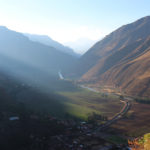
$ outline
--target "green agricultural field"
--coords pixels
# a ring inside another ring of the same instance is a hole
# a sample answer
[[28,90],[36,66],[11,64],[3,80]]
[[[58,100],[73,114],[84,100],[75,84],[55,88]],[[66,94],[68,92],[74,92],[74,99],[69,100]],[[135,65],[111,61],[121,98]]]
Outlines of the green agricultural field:
[[77,90],[66,92],[68,91],[62,91],[56,92],[60,95],[66,98],[67,100],[63,102],[66,107],[66,112],[73,116],[78,117],[83,119],[87,119],[88,115],[92,114],[94,112],[111,118],[113,116],[120,111],[123,104],[117,99],[114,99],[108,96],[102,96],[102,94],[100,93],[93,92],[86,89],[80,88],[77,89]]
[[[61,80],[52,80],[47,88],[43,91],[40,87],[36,89],[31,87],[29,87],[26,85],[22,87],[19,83],[18,86],[20,88],[11,88],[11,94],[10,92],[12,98],[19,102],[23,103],[26,107],[27,108],[34,112],[48,114],[53,116],[60,117],[65,118],[63,117],[69,116],[77,118],[87,120],[88,116],[94,113],[103,115],[108,117],[108,119],[110,118],[120,111],[123,105],[118,99],[111,95],[101,94],[103,93],[94,92],[84,88],[82,88],[75,84],[71,81]],[[6,82],[11,87],[12,87],[17,84],[14,82],[10,83]]]

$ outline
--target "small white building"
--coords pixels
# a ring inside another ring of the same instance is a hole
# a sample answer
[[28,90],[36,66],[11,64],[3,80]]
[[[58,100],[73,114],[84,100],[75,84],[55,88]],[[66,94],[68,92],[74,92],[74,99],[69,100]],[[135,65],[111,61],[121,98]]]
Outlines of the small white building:
[[18,120],[21,119],[17,116],[14,116],[9,118],[10,121]]

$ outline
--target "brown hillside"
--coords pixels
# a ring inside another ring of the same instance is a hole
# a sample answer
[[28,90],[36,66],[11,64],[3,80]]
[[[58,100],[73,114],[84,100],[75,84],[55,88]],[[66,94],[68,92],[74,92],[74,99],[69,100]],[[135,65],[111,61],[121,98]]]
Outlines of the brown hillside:
[[[138,41],[145,40],[150,34],[150,16],[146,16],[148,17],[145,17],[136,21],[136,22],[126,25],[123,26],[118,29],[105,37],[104,39],[98,42],[86,53],[81,57],[78,63],[74,69],[74,74],[76,74],[76,76],[81,76],[88,72],[89,74],[90,72],[90,78],[97,74],[98,72],[99,74],[103,73],[113,65],[114,64],[110,62],[111,65],[105,68],[105,66],[103,69],[103,64],[105,64],[105,60],[110,56],[116,52],[121,50],[127,46],[132,44]],[[94,70],[95,73],[93,73],[93,70],[90,70],[97,65],[97,71]],[[124,56],[123,52],[122,54],[119,54]],[[131,49],[128,53],[131,51],[132,51]]]
[[79,63],[76,69],[79,77],[82,74],[81,81],[91,83],[97,84],[112,85],[118,87],[122,89],[129,94],[141,96],[146,96],[150,97],[150,93],[147,91],[150,91],[150,16],[141,19],[133,23],[124,26],[120,28],[113,32],[101,41],[97,43],[81,58]]
[[129,94],[134,95],[141,96],[150,97],[150,39],[149,42],[149,48],[147,48],[144,53],[140,55],[135,58],[135,59],[127,61],[126,63],[120,64],[115,66],[101,76],[99,81],[104,84],[104,83],[109,85],[118,86],[120,87]]

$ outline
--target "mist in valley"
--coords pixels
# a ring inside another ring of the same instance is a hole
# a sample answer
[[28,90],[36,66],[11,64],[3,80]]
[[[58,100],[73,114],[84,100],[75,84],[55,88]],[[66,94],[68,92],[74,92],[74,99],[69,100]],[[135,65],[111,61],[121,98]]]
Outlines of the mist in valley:
[[150,28],[149,3],[145,0],[141,2],[127,0],[126,2],[110,1],[109,3],[104,1],[82,1],[77,0],[76,2],[64,0],[48,1],[28,1],[9,0],[6,2],[0,2],[0,14],[1,18],[0,27],[0,149],[5,150],[106,150],[148,150],[150,146],[150,141],[149,136],[150,130],[149,126],[150,120],[149,116],[150,112],[150,62],[149,58],[150,54]]

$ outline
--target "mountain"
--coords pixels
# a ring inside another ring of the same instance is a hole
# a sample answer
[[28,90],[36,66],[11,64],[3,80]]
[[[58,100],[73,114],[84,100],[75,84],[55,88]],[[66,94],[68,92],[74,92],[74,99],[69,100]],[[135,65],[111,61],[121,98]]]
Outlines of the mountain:
[[96,43],[96,41],[86,38],[81,38],[77,40],[72,42],[67,42],[64,44],[72,48],[78,52],[82,54],[84,53],[92,46]]
[[50,38],[49,36],[45,35],[38,35],[34,34],[24,33],[25,37],[26,36],[31,40],[37,42],[39,42],[48,46],[50,46],[56,48],[56,49],[68,54],[72,55],[73,56],[79,57],[80,55],[74,52],[74,50],[68,47],[63,45],[56,41]]
[[6,27],[0,26],[0,72],[4,72],[18,79],[18,80],[21,79],[24,83],[25,81],[23,80],[28,80],[28,83],[32,81],[39,82],[45,84],[50,84],[49,80],[46,79],[53,77],[51,76],[58,76],[58,71],[65,71],[69,69],[71,65],[77,61],[77,58],[75,57],[60,51],[52,47],[36,42],[30,41],[27,37],[20,33],[7,29]]
[[102,75],[100,80],[104,82],[108,85],[119,87],[125,92],[128,94],[133,95],[146,97],[150,97],[150,92],[149,94],[150,88],[150,45],[150,37],[148,37],[145,41],[135,49],[134,49],[133,53],[129,55],[123,60],[115,65],[110,69],[107,71]]
[[130,24],[125,25],[116,30],[108,35],[102,40],[98,42],[86,53],[81,57],[75,69],[74,75],[81,77],[81,81],[99,85],[108,85],[114,87],[118,87],[128,94],[140,96],[146,96],[150,97],[150,95],[148,92],[150,89],[150,80],[149,57],[150,51],[149,53],[150,47],[150,16],[147,16],[136,21]]

